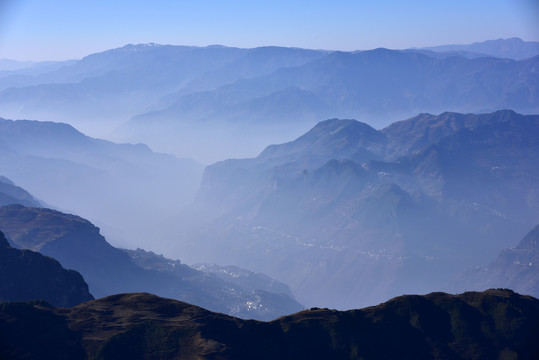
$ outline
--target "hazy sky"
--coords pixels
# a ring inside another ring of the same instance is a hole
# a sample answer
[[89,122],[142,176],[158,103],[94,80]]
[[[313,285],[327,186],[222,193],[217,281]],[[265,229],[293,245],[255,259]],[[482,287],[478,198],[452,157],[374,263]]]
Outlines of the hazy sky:
[[82,57],[88,54],[132,43],[154,43],[204,46],[214,44],[243,47],[273,45],[323,49],[353,50],[385,47],[394,49],[446,44],[461,44],[498,38],[519,37],[529,41],[539,41],[539,0],[455,0],[451,1],[431,0],[363,0],[274,0],[270,1],[244,0],[166,0],[150,1],[128,0],[0,0],[0,57],[21,60],[57,60]]

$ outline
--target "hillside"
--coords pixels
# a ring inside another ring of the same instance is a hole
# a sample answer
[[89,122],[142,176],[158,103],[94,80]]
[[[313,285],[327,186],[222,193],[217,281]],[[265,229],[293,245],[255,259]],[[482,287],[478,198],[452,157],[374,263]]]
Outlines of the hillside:
[[[0,305],[0,332],[3,340],[2,357],[34,357],[38,354],[43,359],[61,358],[80,359],[87,358],[104,359],[157,357],[161,359],[296,359],[300,358],[321,359],[387,359],[391,358],[422,359],[487,359],[502,358],[535,359],[539,354],[536,338],[539,334],[539,303],[537,299],[519,295],[508,290],[490,290],[482,293],[466,293],[459,295],[436,293],[421,296],[415,295],[402,296],[374,307],[343,312],[315,308],[269,322],[246,321],[211,312],[188,304],[143,293],[117,295],[85,303],[71,309],[56,309],[41,303],[7,303]],[[50,328],[47,332],[36,331],[42,327]]]
[[15,301],[43,300],[55,306],[64,307],[70,307],[94,299],[88,290],[88,286],[80,274],[72,270],[67,270],[61,266],[59,262],[54,259],[33,251],[16,249],[10,246],[3,233],[0,231],[0,302]]

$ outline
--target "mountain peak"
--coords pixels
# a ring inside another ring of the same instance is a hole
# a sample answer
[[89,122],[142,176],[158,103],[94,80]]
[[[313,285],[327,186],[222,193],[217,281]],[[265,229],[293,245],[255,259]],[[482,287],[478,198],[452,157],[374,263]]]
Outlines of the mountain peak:
[[164,46],[164,45],[159,44],[155,43],[143,43],[139,44],[128,44],[119,49],[121,49],[125,51],[133,51],[149,49],[156,48]]
[[359,148],[364,147],[379,146],[385,142],[385,136],[375,129],[364,123],[351,119],[338,119],[334,118],[320,122],[308,132],[302,136],[291,142],[280,145],[273,145],[268,147],[260,154],[259,158],[299,157],[308,155],[335,158],[346,158],[356,152]]

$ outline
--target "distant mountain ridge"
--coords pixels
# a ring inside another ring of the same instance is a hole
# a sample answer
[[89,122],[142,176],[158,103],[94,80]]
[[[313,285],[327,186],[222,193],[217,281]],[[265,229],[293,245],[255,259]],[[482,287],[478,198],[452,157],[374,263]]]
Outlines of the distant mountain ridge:
[[[509,108],[525,113],[537,113],[536,86],[538,57],[518,61],[488,57],[472,59],[461,57],[435,58],[416,53],[381,49],[353,53],[335,52],[300,66],[278,70],[268,75],[242,80],[222,86],[214,90],[197,92],[179,96],[166,108],[137,116],[117,130],[127,135],[129,140],[144,140],[158,147],[157,140],[167,143],[172,131],[181,136],[178,130],[191,129],[204,135],[210,140],[202,146],[210,146],[211,142],[219,141],[224,149],[240,141],[247,144],[248,139],[235,139],[226,143],[227,127],[241,127],[242,132],[252,136],[272,136],[276,139],[277,134],[297,133],[325,118],[357,118],[375,127],[383,127],[398,119],[406,118],[420,112],[438,113],[450,109],[454,112],[487,112]],[[185,138],[186,144],[179,149],[185,153],[191,148],[202,150],[200,145]],[[210,125],[218,129],[221,139],[206,128]],[[283,100],[293,97],[295,106]]]
[[[67,122],[94,136],[111,137],[125,141],[146,143],[156,150],[209,162],[226,158],[251,156],[263,150],[260,144],[277,143],[302,133],[324,118],[357,118],[377,128],[421,112],[438,113],[449,110],[456,112],[488,112],[508,108],[524,113],[537,113],[537,54],[511,60],[512,56],[496,57],[494,48],[506,53],[529,53],[537,44],[516,39],[509,39],[470,45],[467,51],[396,50],[380,49],[349,52],[337,52],[268,46],[250,49],[243,49],[220,46],[197,47],[150,44],[128,45],[88,56],[72,64],[67,64],[53,71],[32,75],[0,76],[0,116],[15,118],[30,118]],[[493,54],[484,56],[472,51],[480,45]],[[221,146],[220,151],[214,150],[213,146]]]
[[529,58],[539,55],[539,42],[528,42],[518,38],[501,39],[484,41],[466,45],[443,45],[423,48],[425,49],[437,52],[452,52],[463,51],[481,54],[485,56],[493,56],[501,58],[508,58],[518,60]]
[[0,78],[0,116],[15,118],[34,118],[71,123],[84,130],[102,136],[115,127],[133,116],[147,111],[167,101],[161,98],[179,91],[208,90],[227,82],[251,76],[259,76],[281,67],[294,66],[323,56],[324,52],[310,50],[272,47],[251,49],[209,46],[203,47],[150,44],[130,45],[89,55],[74,63],[50,72],[31,76],[7,76]]
[[8,78],[7,84],[8,83],[12,85],[25,84],[27,80],[26,79],[31,76],[37,76],[41,74],[48,73],[60,69],[60,68],[74,64],[77,60],[53,61],[42,61],[38,62],[26,61],[21,62],[7,59],[0,59],[0,78]]
[[[121,294],[85,303],[71,309],[56,309],[41,303],[5,303],[0,305],[0,331],[3,341],[0,356],[10,358],[29,357],[83,359],[89,358],[104,359],[130,358],[191,359],[199,358],[218,359],[381,359],[405,358],[411,359],[447,358],[456,359],[487,359],[504,358],[535,359],[539,354],[536,338],[539,334],[539,303],[537,299],[501,289],[452,295],[441,293],[402,296],[374,307],[344,312],[315,308],[268,322],[246,321],[215,313],[184,303],[147,294]],[[41,328],[51,329],[44,333]]]

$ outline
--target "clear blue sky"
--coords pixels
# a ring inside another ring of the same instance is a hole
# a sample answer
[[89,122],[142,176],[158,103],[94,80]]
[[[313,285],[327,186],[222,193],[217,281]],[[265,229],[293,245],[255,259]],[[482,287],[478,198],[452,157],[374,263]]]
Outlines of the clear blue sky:
[[539,41],[539,0],[455,0],[451,1],[433,0],[364,0],[275,0],[269,1],[245,0],[159,0],[155,1],[121,0],[0,0],[0,57],[21,60],[57,60],[82,57],[88,54],[133,43],[154,43],[204,46],[214,44],[243,47],[270,45],[323,49],[353,50],[383,47],[397,49],[447,44],[463,44],[498,38],[518,37],[530,41]]

